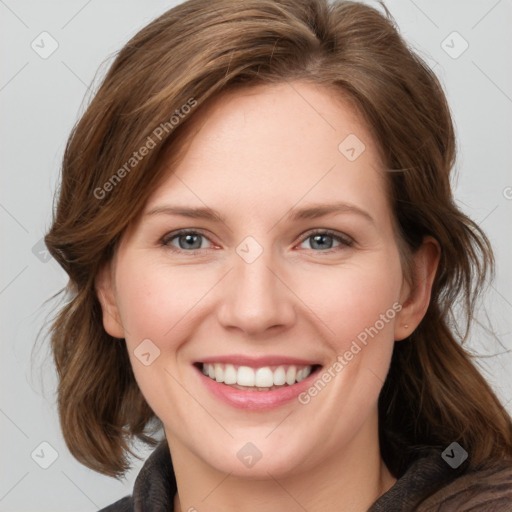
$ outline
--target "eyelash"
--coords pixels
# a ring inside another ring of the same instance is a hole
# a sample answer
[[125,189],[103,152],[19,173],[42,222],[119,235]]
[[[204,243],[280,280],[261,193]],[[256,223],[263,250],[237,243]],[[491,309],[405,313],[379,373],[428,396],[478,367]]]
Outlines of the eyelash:
[[[314,252],[325,254],[331,254],[348,247],[352,247],[354,245],[354,241],[347,236],[343,236],[334,231],[325,229],[319,229],[307,233],[307,235],[302,238],[299,244],[302,244],[303,242],[316,235],[322,235],[331,237],[341,243],[338,247],[325,250],[319,250],[309,249]],[[186,250],[170,245],[170,242],[175,239],[185,235],[199,235],[209,240],[208,237],[199,231],[195,230],[189,230],[185,229],[166,234],[160,241],[160,245],[177,253],[186,253],[190,255],[199,255],[198,252],[209,249],[200,249]]]

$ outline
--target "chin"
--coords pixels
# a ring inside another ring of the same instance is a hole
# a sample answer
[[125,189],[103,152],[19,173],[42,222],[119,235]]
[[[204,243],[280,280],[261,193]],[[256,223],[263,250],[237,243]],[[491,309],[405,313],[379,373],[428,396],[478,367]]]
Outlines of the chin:
[[306,433],[293,432],[293,437],[283,430],[274,440],[271,435],[267,438],[269,430],[256,434],[252,428],[246,435],[236,435],[235,439],[231,439],[224,444],[216,444],[213,450],[207,450],[206,446],[203,457],[195,448],[196,454],[202,458],[206,463],[218,471],[242,478],[255,479],[268,479],[270,475],[276,478],[281,478],[302,472],[306,469],[306,462],[314,452],[318,455],[318,450],[313,446],[309,446],[303,441],[308,439]]

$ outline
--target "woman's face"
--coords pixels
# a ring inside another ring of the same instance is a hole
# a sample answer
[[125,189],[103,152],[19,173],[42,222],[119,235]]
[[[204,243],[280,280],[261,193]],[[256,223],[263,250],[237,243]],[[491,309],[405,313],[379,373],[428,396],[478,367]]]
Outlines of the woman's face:
[[148,200],[143,214],[122,239],[111,269],[115,306],[103,317],[106,330],[114,336],[125,338],[137,383],[150,406],[163,423],[171,449],[184,451],[220,471],[253,476],[282,475],[307,470],[347,450],[362,450],[377,439],[377,402],[389,365],[395,339],[405,337],[401,306],[407,294],[385,188],[385,178],[375,143],[355,113],[330,91],[303,83],[259,87],[233,93],[216,100],[199,118],[200,124],[184,157]]

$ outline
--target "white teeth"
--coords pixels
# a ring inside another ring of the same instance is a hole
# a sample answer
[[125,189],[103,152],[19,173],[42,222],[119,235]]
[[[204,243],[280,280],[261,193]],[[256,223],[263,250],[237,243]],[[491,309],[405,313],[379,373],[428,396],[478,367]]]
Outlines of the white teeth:
[[216,381],[221,383],[224,382],[224,370],[221,364],[216,364],[214,365],[215,371],[215,379]]
[[298,383],[308,377],[311,372],[311,367],[305,367],[297,372],[296,379]]
[[274,384],[273,373],[270,368],[266,367],[257,369],[255,376],[255,387],[272,387]]
[[297,372],[296,367],[292,366],[290,366],[287,371],[286,374],[286,383],[289,385],[293,385],[296,381],[296,374]]
[[237,384],[241,386],[255,386],[255,373],[253,369],[249,367],[245,366],[241,366],[238,368],[237,379]]
[[[229,385],[238,383],[237,382],[237,373],[233,365],[229,364],[225,366],[224,373],[224,383]],[[209,365],[205,365],[203,366],[207,366]]]
[[272,389],[277,386],[292,385],[305,379],[311,374],[312,366],[298,367],[293,365],[287,366],[279,366],[273,370],[269,367],[263,367],[255,369],[247,366],[239,366],[238,368],[231,364],[213,363],[215,364],[202,364],[202,371],[203,374],[220,383],[237,386],[258,388],[260,391]]
[[286,382],[286,372],[283,366],[281,366],[275,370],[273,374],[273,381],[274,385],[284,385]]

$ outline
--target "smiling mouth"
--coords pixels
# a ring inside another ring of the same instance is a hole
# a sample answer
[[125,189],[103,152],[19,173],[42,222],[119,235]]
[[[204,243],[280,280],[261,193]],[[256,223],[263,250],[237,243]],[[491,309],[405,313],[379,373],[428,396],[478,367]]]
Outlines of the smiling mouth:
[[270,391],[292,386],[302,381],[320,369],[322,365],[288,365],[268,366],[253,368],[248,366],[219,363],[197,363],[195,366],[207,377],[232,388],[247,391]]

